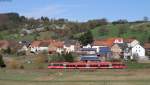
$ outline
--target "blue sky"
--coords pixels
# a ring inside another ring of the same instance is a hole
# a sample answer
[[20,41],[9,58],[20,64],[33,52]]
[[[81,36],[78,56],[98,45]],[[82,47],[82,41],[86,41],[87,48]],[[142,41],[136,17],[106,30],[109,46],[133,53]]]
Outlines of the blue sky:
[[0,0],[0,13],[12,12],[16,12],[20,14],[25,16],[30,17],[38,18],[42,16],[47,16],[50,18],[66,18],[70,20],[79,21],[85,21],[90,19],[107,18],[109,21],[121,19],[126,19],[131,20],[129,21],[143,19],[144,16],[146,16],[150,17],[150,0]]

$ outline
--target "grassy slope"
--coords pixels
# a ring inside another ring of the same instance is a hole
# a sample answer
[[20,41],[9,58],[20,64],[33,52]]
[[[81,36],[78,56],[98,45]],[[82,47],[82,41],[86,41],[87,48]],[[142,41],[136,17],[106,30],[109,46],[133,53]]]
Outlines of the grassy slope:
[[[148,31],[141,32],[142,31],[134,32],[136,31],[127,30],[127,32],[123,34],[119,35],[118,34],[118,30],[120,26],[123,26],[121,25],[115,25],[109,24],[105,26],[101,27],[97,27],[91,30],[94,37],[94,38],[98,39],[112,37],[123,37],[124,38],[135,37],[139,40],[141,41],[145,41],[146,38],[147,40],[150,35],[150,30],[149,23],[146,24],[134,24],[130,25],[128,24],[124,24],[125,28],[134,29],[141,28],[141,29],[142,30],[146,30]],[[103,28],[104,27],[107,29],[109,29],[109,33],[107,35],[101,36],[99,32],[99,29]],[[142,28],[143,26],[145,29]],[[149,26],[145,26],[147,25],[148,25]],[[145,33],[147,32],[148,34]]]
[[[115,38],[115,32],[113,31],[112,33],[114,34],[109,34],[104,36],[100,36],[99,29],[103,28],[101,27],[97,27],[91,30],[94,37],[94,38],[98,39],[102,38],[106,38],[110,36],[114,36]],[[108,29],[112,29],[116,27],[110,24],[105,26],[104,27]]]

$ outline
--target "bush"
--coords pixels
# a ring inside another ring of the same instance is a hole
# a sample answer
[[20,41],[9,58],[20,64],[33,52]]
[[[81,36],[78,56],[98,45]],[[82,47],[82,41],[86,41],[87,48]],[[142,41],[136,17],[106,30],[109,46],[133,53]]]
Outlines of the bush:
[[64,61],[64,57],[61,55],[52,55],[47,58],[49,58],[48,61],[51,62],[63,62]]
[[70,53],[65,54],[61,55],[64,57],[65,62],[73,62],[74,60],[74,56]]
[[66,53],[68,54],[63,54],[59,55],[61,54],[49,56],[49,60],[47,61],[52,62],[65,62],[63,61],[68,62],[72,62],[76,59],[75,58],[71,53]]
[[4,50],[4,53],[11,54],[11,48],[9,46],[8,48]]
[[20,69],[24,69],[24,66],[22,65],[21,64]]
[[1,68],[6,67],[6,66],[3,59],[2,55],[0,53],[0,66]]

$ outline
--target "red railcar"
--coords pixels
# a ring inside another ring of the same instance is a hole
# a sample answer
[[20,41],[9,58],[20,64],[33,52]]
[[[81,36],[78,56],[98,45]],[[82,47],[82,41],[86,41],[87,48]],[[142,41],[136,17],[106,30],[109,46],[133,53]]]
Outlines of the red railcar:
[[64,62],[62,63],[50,63],[48,66],[49,69],[88,69],[86,68],[91,69],[120,69],[127,68],[127,66],[124,66],[126,65],[120,62],[86,62],[88,63],[84,62],[74,62],[72,63]]

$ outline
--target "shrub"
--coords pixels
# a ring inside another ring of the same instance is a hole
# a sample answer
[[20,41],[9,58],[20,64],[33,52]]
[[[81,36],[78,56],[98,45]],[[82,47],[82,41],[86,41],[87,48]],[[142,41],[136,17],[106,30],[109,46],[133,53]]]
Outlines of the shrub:
[[11,54],[11,48],[9,47],[6,49],[4,49],[4,53]]
[[65,54],[61,55],[63,56],[66,62],[73,62],[74,60],[74,56],[70,53]]
[[23,69],[24,69],[24,66],[22,65],[18,68]]
[[65,62],[63,61],[68,62],[73,62],[75,60],[75,56],[70,53],[66,53],[68,54],[63,54],[59,55],[61,54],[56,55],[52,55],[48,57],[48,61],[51,62]]
[[61,55],[52,55],[47,58],[49,58],[48,61],[51,62],[63,62],[64,61],[64,57]]
[[2,55],[0,53],[0,66],[1,68],[6,67],[6,66],[3,59]]

